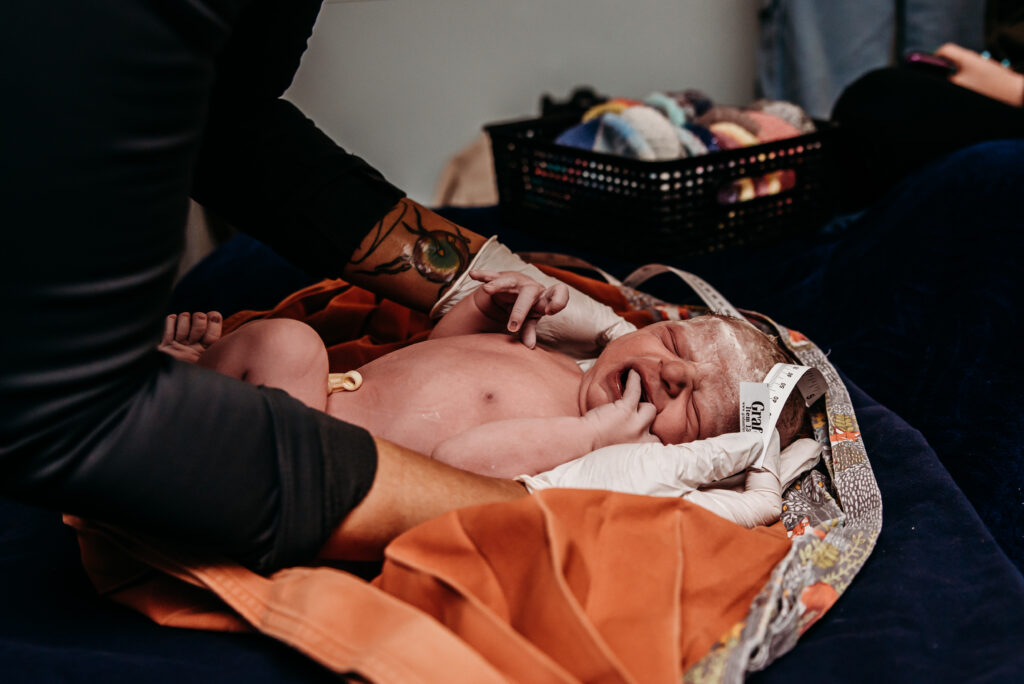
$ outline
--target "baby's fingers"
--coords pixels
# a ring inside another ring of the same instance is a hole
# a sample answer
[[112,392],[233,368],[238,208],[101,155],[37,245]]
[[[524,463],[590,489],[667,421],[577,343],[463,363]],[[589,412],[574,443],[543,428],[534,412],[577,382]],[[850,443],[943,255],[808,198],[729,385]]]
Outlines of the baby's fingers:
[[523,285],[521,290],[517,294],[516,300],[509,314],[509,318],[507,327],[510,332],[514,332],[518,331],[533,309],[540,292],[540,286],[534,283]]
[[186,343],[192,345],[198,343],[206,334],[208,326],[208,315],[202,312],[195,312],[192,316],[192,323]]
[[469,276],[473,279],[485,283],[489,282],[497,278],[500,274],[497,272],[477,269],[469,270]]
[[177,319],[177,314],[170,314],[165,318],[165,322],[163,336],[161,342],[162,345],[168,345],[174,341]]
[[506,273],[492,273],[482,272],[486,274],[485,278],[481,279],[483,283],[482,288],[487,293],[492,295],[500,293],[516,293],[520,288],[520,281],[514,275]]
[[637,405],[634,415],[630,419],[630,423],[635,431],[635,437],[631,438],[631,441],[642,442],[660,442],[660,439],[651,433],[650,429],[657,414],[657,411],[654,405],[648,402],[642,402]]
[[641,397],[641,380],[638,372],[632,369],[628,372],[626,384],[624,388],[621,401],[625,402],[629,407],[637,407]]
[[187,344],[188,340],[189,332],[191,328],[191,314],[188,312],[183,312],[178,315],[174,335],[174,340],[183,344]]
[[563,310],[567,305],[569,298],[569,291],[567,286],[562,283],[556,283],[543,292],[537,306],[545,315],[553,315]]
[[643,441],[656,442],[661,442],[660,438],[650,432],[652,426],[654,421],[657,416],[657,409],[652,403],[644,402],[639,404],[637,412],[638,418],[645,429],[645,432]]
[[528,318],[523,325],[520,335],[520,340],[527,348],[532,349],[536,346],[536,342],[537,336],[536,332],[537,326],[537,319],[533,318]]

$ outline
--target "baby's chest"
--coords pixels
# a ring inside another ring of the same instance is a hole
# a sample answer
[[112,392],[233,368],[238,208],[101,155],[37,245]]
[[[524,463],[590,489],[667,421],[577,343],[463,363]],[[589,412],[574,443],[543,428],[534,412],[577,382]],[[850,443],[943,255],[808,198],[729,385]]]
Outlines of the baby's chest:
[[373,400],[379,408],[400,407],[412,416],[422,412],[434,411],[453,423],[472,425],[510,418],[562,416],[578,413],[578,377],[540,357],[526,361],[515,356],[489,355],[476,359],[474,354],[461,354],[433,360],[428,364],[417,364],[415,374],[401,368],[382,368],[379,374],[373,369],[364,374],[365,381],[380,387]]

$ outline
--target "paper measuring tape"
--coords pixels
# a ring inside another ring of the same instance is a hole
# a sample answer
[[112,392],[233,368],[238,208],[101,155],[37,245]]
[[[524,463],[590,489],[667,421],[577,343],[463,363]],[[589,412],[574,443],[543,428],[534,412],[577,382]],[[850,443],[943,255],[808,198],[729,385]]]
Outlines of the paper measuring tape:
[[689,285],[712,312],[734,317],[743,320],[747,320],[727,299],[705,280],[693,274],[670,266],[659,264],[650,264],[637,269],[623,280],[623,284],[634,289],[654,276],[667,272],[676,275]]
[[759,432],[763,435],[762,451],[753,467],[761,468],[767,452],[767,448],[783,408],[793,390],[798,388],[807,407],[826,393],[827,385],[823,375],[818,369],[807,366],[776,363],[761,383],[740,382],[740,432]]

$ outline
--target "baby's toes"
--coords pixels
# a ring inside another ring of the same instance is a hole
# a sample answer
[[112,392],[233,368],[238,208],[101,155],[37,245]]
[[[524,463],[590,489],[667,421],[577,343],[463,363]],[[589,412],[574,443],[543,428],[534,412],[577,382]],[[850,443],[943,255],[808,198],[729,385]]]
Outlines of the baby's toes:
[[210,311],[206,317],[208,322],[205,333],[200,341],[204,347],[208,347],[218,340],[219,340],[222,334],[222,325],[223,321],[221,313],[216,311]]
[[166,317],[164,327],[163,335],[160,345],[168,345],[172,343],[174,339],[176,327],[177,315],[175,314],[171,314]]
[[192,321],[186,344],[193,345],[199,342],[207,332],[208,324],[208,318],[206,314],[202,312],[197,312],[191,315]]
[[187,345],[191,328],[191,315],[187,312],[178,313],[174,336],[174,341]]

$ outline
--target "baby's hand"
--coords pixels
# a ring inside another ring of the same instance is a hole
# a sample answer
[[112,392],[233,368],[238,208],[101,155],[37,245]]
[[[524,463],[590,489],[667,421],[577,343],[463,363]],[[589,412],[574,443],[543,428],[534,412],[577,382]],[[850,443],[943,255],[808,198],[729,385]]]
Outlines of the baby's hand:
[[489,302],[508,316],[506,327],[509,332],[518,333],[523,344],[532,349],[536,344],[536,331],[537,321],[541,316],[554,314],[564,309],[568,301],[569,293],[566,284],[558,282],[547,288],[527,275],[516,271],[495,272],[478,270],[473,270],[468,274],[474,279],[484,283],[475,293],[476,297],[486,296],[490,302],[477,300],[477,305],[485,312]]
[[588,412],[581,418],[593,433],[594,437],[593,450],[609,445],[624,443],[657,442],[661,441],[649,431],[656,416],[656,409],[652,403],[640,402],[641,394],[641,383],[639,374],[631,369],[628,375],[622,398],[614,402],[596,407]]

